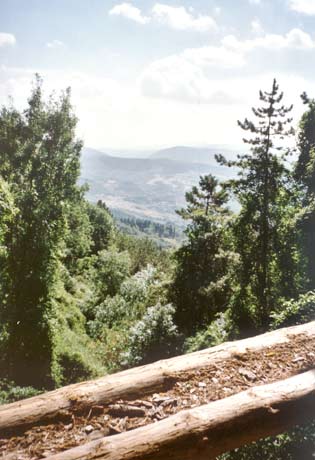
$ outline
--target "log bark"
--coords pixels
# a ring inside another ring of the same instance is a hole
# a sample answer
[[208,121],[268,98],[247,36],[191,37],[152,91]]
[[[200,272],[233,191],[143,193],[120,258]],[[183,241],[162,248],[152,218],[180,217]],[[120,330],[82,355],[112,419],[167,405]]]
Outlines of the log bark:
[[90,443],[47,458],[47,460],[190,460],[197,458],[201,460],[210,460],[223,453],[264,437],[281,433],[291,426],[315,417],[315,369],[308,372],[276,383],[255,387],[235,395],[194,409],[183,411],[164,420],[147,426]]
[[206,366],[214,365],[234,356],[244,355],[249,352],[261,352],[267,348],[289,342],[299,335],[303,335],[315,341],[315,321],[307,324],[282,329],[240,341],[230,342],[205,350],[161,361],[100,378],[95,380],[72,385],[25,400],[6,405],[0,406],[0,436],[26,428],[40,422],[56,418],[63,411],[78,407],[86,409],[94,405],[113,403],[119,399],[126,400],[136,398],[162,390],[173,380],[175,374],[181,372],[194,371]]

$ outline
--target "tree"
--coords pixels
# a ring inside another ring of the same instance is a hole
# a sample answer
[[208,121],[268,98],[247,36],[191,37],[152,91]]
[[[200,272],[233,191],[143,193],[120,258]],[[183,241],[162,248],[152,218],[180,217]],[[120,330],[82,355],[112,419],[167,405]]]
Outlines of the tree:
[[[5,244],[5,240],[7,233],[9,224],[15,216],[16,210],[14,203],[13,197],[9,185],[0,177],[0,281],[0,305],[4,304],[5,298],[5,286],[8,282],[6,267],[8,255],[7,248]],[[0,322],[1,326],[0,333],[0,344],[1,342],[1,336],[3,337],[5,330],[3,329],[4,323],[1,308],[0,310]]]
[[200,178],[199,185],[186,194],[187,207],[178,211],[179,216],[190,222],[185,232],[187,240],[177,251],[175,255],[176,262],[175,277],[170,289],[170,296],[176,308],[175,321],[181,330],[190,334],[208,324],[214,317],[216,313],[226,308],[228,295],[231,291],[229,280],[229,274],[233,269],[233,255],[230,242],[228,227],[230,214],[226,206],[228,195],[225,189],[219,186],[218,181],[212,174]]
[[105,203],[99,200],[96,205],[89,204],[87,209],[89,218],[92,228],[93,253],[97,254],[100,251],[108,248],[110,240],[113,238],[114,228],[114,224],[113,219],[108,208]]
[[307,109],[303,115],[299,124],[298,140],[297,147],[298,145],[299,156],[293,173],[301,194],[301,205],[304,211],[299,221],[297,230],[301,232],[301,240],[304,259],[306,263],[306,289],[315,290],[315,100],[307,97],[306,92],[301,95],[303,102],[307,105]]
[[288,116],[293,106],[285,107],[282,103],[283,95],[275,79],[270,92],[260,91],[261,107],[252,109],[257,122],[250,121],[246,118],[244,122],[238,122],[239,126],[249,134],[249,138],[243,139],[250,147],[250,152],[238,156],[238,160],[229,162],[222,156],[217,157],[219,163],[238,168],[238,178],[229,183],[241,205],[241,210],[234,225],[235,247],[240,256],[240,268],[238,272],[239,289],[233,300],[234,316],[241,329],[248,334],[254,326],[266,331],[268,325],[270,312],[274,310],[281,297],[295,295],[295,276],[297,271],[295,267],[296,253],[294,242],[286,243],[286,237],[289,233],[288,228],[291,224],[292,208],[288,183],[288,172],[283,161],[290,150],[278,146],[278,141],[288,137],[294,133],[290,125],[292,119]]
[[83,195],[77,185],[77,180],[79,175],[81,143],[75,139],[76,118],[73,114],[70,102],[70,89],[62,94],[58,100],[51,97],[48,103],[43,101],[41,79],[37,76],[26,110],[21,113],[11,106],[2,108],[0,114],[0,175],[10,184],[16,207],[18,211],[13,219],[9,222],[5,237],[5,244],[7,251],[6,269],[8,281],[5,287],[5,299],[1,307],[1,316],[6,325],[8,336],[6,348],[7,370],[8,376],[18,383],[40,386],[51,386],[53,380],[54,354],[54,339],[56,332],[56,315],[53,302],[55,283],[58,276],[58,261],[60,257],[60,249],[67,223],[66,218],[69,208]]

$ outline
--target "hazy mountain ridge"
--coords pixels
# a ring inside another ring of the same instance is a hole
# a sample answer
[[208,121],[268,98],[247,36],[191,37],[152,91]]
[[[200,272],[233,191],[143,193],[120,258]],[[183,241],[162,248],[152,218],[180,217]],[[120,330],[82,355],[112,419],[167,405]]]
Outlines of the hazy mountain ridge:
[[135,217],[146,218],[163,222],[167,221],[181,223],[181,219],[175,214],[175,210],[185,205],[185,192],[198,182],[200,175],[212,173],[222,179],[233,176],[233,171],[216,163],[214,157],[214,153],[224,153],[231,159],[231,151],[220,149],[203,149],[187,147],[177,147],[169,149],[161,150],[155,153],[148,158],[135,158],[115,157],[94,149],[84,148],[81,161],[82,165],[81,182],[89,185],[88,199],[95,202],[100,199],[106,202],[110,208],[124,212]]
[[202,147],[176,146],[165,149],[160,150],[153,153],[150,158],[155,159],[167,159],[177,161],[192,163],[204,163],[209,164],[216,165],[215,155],[222,153],[229,157],[230,159],[235,158],[240,149],[241,148],[237,146],[235,147],[227,145],[212,145],[214,146]]

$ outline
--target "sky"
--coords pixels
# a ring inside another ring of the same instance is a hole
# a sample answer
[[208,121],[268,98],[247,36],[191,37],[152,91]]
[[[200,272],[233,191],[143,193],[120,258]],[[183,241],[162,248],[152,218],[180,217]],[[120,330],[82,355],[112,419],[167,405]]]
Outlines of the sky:
[[294,104],[294,123],[298,121],[304,109],[299,96],[304,91],[315,98],[315,0],[165,0],[160,2],[149,0],[0,0],[0,105],[7,104],[9,95],[13,97],[15,105],[21,110],[25,106],[36,71],[43,77],[46,94],[71,86],[74,109],[79,119],[78,136],[82,138],[86,146],[103,149],[153,149],[177,145],[240,144],[242,136],[236,120],[251,116],[251,106],[257,106],[259,89],[270,90],[273,78],[277,78],[284,95],[284,103]]

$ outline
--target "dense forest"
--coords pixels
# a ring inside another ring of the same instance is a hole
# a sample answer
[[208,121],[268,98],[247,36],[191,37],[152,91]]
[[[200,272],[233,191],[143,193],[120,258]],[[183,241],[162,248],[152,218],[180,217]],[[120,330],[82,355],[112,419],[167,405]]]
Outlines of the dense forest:
[[[104,202],[90,203],[85,198],[86,187],[79,187],[81,141],[76,138],[77,119],[72,109],[69,89],[58,97],[52,95],[47,102],[43,96],[41,79],[37,77],[26,109],[21,113],[12,104],[2,108],[0,115],[0,401],[4,403],[60,386],[168,357],[212,346],[228,340],[251,336],[280,327],[302,323],[315,318],[315,101],[302,93],[305,110],[297,128],[292,126],[291,106],[283,105],[283,95],[275,80],[270,91],[259,91],[260,105],[252,109],[252,118],[237,123],[245,133],[246,152],[230,163],[221,155],[217,156],[218,164],[237,168],[238,178],[222,183],[211,174],[202,177],[186,196],[186,207],[177,211],[186,224],[185,237],[177,249],[163,249],[148,237],[141,238],[123,233]],[[225,455],[223,459],[310,459],[315,449],[313,426],[304,426],[272,439],[268,439]],[[142,232],[168,238],[176,238],[176,228],[130,218],[122,222]],[[234,214],[228,206],[232,198],[237,200],[241,209]]]
[[127,217],[123,217],[118,215],[116,220],[119,228],[124,233],[132,236],[147,237],[154,240],[159,247],[166,248],[176,246],[178,242],[182,240],[183,236],[182,229],[171,223],[162,223],[153,221],[149,219],[144,219]]

